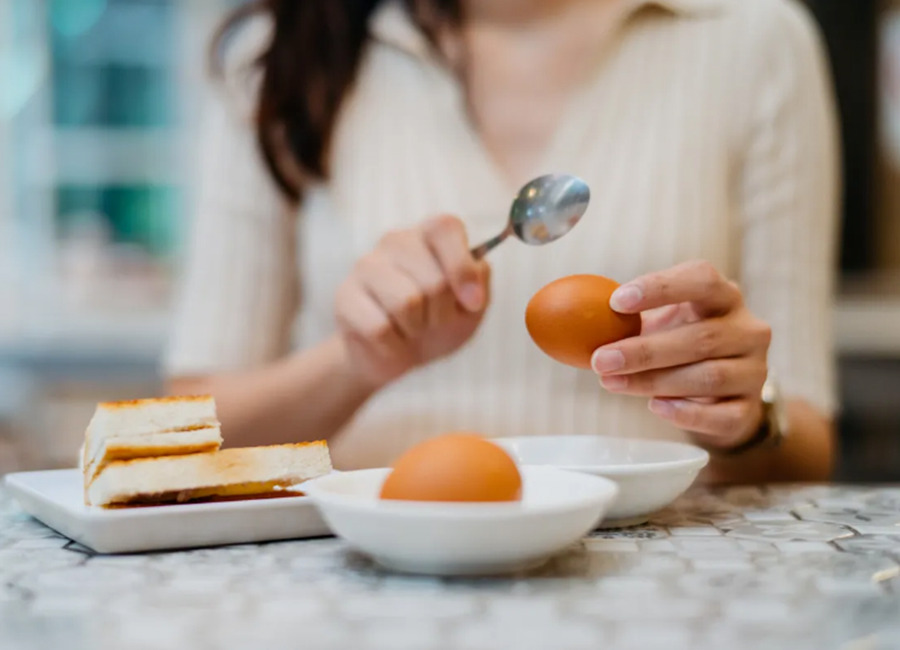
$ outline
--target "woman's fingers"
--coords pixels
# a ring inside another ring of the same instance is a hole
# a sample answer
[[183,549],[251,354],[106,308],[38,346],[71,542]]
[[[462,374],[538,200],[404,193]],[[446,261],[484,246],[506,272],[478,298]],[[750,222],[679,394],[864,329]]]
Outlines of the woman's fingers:
[[366,288],[356,281],[343,284],[336,297],[336,319],[341,330],[357,339],[386,352],[401,350],[403,346],[403,336],[385,310],[379,305]]
[[755,350],[763,342],[761,337],[737,327],[722,319],[708,319],[679,327],[633,337],[602,347],[595,352],[592,361],[593,369],[599,374],[628,374],[650,370],[680,366],[705,360],[739,356]]
[[732,446],[737,443],[760,421],[761,407],[758,400],[744,399],[725,400],[712,403],[700,403],[692,400],[655,398],[650,400],[649,407],[651,412],[685,430],[703,436],[709,436],[710,441],[722,447]]
[[713,265],[705,261],[693,261],[678,265],[669,269],[645,275],[623,285],[614,292],[610,300],[611,308],[623,313],[635,313],[664,306],[687,302],[692,303],[696,311],[703,316],[712,316],[724,314],[741,304],[742,300],[740,290],[717,271]]
[[432,327],[446,320],[447,316],[456,308],[456,300],[449,288],[449,284],[437,260],[431,252],[420,232],[412,230],[389,233],[382,239],[381,246],[394,264],[408,276],[413,279],[423,293],[425,300],[424,317],[425,327]]
[[[418,338],[429,328],[437,327],[459,317],[461,311],[480,312],[488,300],[489,268],[485,262],[475,261],[469,252],[466,233],[461,221],[452,217],[441,217],[427,222],[421,229],[391,232],[384,236],[375,251],[358,262],[353,281],[345,289],[341,299],[345,321],[355,319],[355,328],[365,336],[373,331],[382,337],[386,321],[392,325],[395,332],[410,340]],[[358,305],[351,304],[358,296],[360,287],[368,298]],[[376,308],[381,311],[380,316],[373,313]]]
[[745,309],[739,287],[725,278],[707,261],[694,261],[640,277],[619,287],[610,299],[610,306],[621,313],[642,313],[642,335],[605,346],[595,351],[592,362],[603,386],[612,393],[651,396],[650,411],[699,437],[709,437],[712,444],[725,447],[736,445],[760,420],[759,394],[767,375],[766,354],[771,340],[771,329]]
[[454,217],[445,216],[430,220],[423,227],[423,235],[426,243],[438,262],[460,305],[470,312],[479,312],[484,308],[487,298],[483,265],[473,258],[469,250],[467,234],[461,221]]
[[417,337],[426,326],[426,298],[420,286],[409,276],[383,256],[373,254],[360,260],[359,282],[371,297],[404,336],[411,339]]
[[766,377],[766,366],[765,361],[749,358],[740,358],[708,360],[693,364],[659,370],[651,370],[628,375],[605,375],[601,377],[601,385],[611,392],[622,394],[667,397],[729,397],[754,394],[758,395]]
[[641,334],[650,334],[655,332],[674,328],[689,322],[695,322],[699,320],[687,304],[682,303],[677,305],[668,305],[663,307],[647,310],[641,313],[642,323]]
[[467,236],[461,221],[450,216],[433,220],[420,227],[385,234],[373,252],[361,260],[339,290],[335,303],[336,317],[349,355],[366,376],[379,386],[390,381],[413,368],[454,352],[471,337],[477,328],[489,300],[489,268],[486,263],[475,261],[469,252]]

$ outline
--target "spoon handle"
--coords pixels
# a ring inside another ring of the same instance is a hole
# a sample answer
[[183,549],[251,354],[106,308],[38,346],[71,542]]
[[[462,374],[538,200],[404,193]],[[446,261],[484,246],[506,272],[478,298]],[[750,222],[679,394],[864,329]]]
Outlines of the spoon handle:
[[471,254],[476,260],[480,260],[489,252],[505,240],[509,235],[509,230],[506,230],[476,247],[471,249]]

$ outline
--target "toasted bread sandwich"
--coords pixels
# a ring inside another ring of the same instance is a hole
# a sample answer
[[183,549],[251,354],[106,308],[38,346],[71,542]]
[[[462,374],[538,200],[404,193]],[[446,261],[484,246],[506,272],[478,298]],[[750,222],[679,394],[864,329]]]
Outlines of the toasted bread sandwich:
[[297,488],[302,482],[330,472],[332,468],[327,443],[317,442],[228,449],[218,451],[128,460],[114,460],[107,463],[87,488],[88,504],[106,507],[173,504],[193,502],[299,495]]
[[85,490],[109,462],[140,458],[215,451],[222,445],[222,438],[214,401],[211,396],[189,396],[99,403],[87,428],[81,465],[84,472]]

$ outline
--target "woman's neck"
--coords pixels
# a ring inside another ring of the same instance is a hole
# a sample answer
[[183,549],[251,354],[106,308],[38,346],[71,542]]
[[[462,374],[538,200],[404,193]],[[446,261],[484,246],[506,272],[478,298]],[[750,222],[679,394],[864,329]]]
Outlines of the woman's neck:
[[443,47],[444,54],[458,71],[466,93],[471,120],[485,147],[513,185],[540,171],[575,92],[591,77],[601,53],[624,14],[628,0],[463,0],[463,23],[460,30],[446,32]]

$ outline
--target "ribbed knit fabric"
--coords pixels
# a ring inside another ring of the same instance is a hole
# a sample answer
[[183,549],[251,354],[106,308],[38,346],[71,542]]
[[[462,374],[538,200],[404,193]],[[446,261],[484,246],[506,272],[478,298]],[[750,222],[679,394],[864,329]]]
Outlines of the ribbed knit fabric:
[[[835,407],[831,309],[838,187],[834,107],[823,49],[810,18],[799,4],[787,0],[636,0],[588,84],[577,91],[536,173],[567,172],[582,176],[592,188],[592,202],[584,219],[568,237],[539,250],[511,240],[492,253],[494,301],[478,335],[456,356],[410,374],[375,397],[331,444],[336,467],[346,468],[386,464],[411,443],[447,430],[470,429],[493,435],[588,433],[678,439],[685,435],[648,413],[645,399],[612,396],[602,391],[594,374],[565,367],[544,356],[529,339],[523,323],[526,301],[545,283],[571,273],[598,273],[622,281],[693,258],[706,258],[741,285],[750,308],[774,327],[770,362],[786,392],[831,412]],[[456,213],[467,223],[473,242],[500,231],[518,185],[499,172],[468,121],[458,83],[437,64],[399,3],[389,0],[374,15],[372,37],[357,85],[342,113],[334,142],[332,180],[310,190],[299,214],[283,202],[261,163],[247,117],[252,108],[252,86],[235,82],[228,97],[209,109],[202,155],[202,183],[182,291],[165,368],[170,375],[192,375],[257,366],[299,347],[315,344],[333,332],[333,293],[358,257],[370,250],[387,230],[408,227],[436,213]]]

